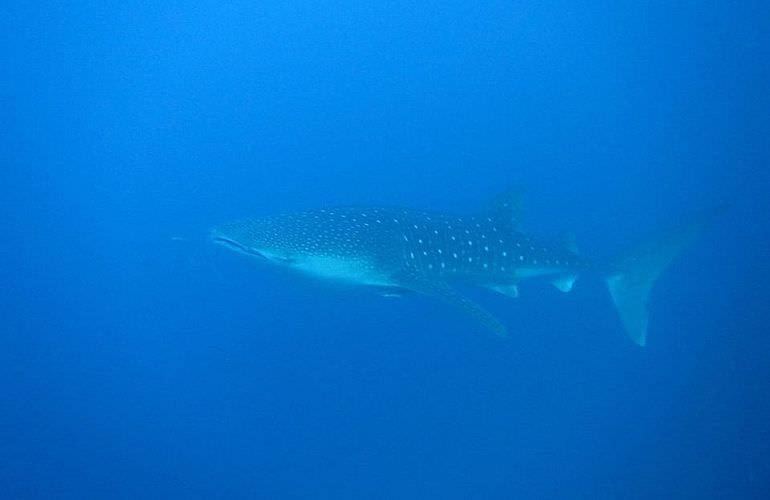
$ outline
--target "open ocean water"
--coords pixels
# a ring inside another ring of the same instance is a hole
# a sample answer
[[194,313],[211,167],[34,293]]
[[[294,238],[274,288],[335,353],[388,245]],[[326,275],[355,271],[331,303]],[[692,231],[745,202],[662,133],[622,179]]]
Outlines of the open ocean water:
[[[242,2],[6,2],[0,9],[0,449],[0,499],[231,498],[429,499],[766,498],[770,489],[770,332],[769,323],[770,9],[766,2],[270,1]],[[472,214],[510,184],[526,186],[523,228],[545,240],[574,232],[582,254],[599,260],[703,208],[733,204],[661,277],[650,298],[648,345],[642,349],[628,340],[602,280],[587,275],[566,295],[545,283],[522,284],[518,300],[470,286],[461,290],[495,314],[511,331],[503,340],[439,301],[413,294],[396,299],[280,271],[209,243],[208,230],[230,219],[348,204],[381,204]]]

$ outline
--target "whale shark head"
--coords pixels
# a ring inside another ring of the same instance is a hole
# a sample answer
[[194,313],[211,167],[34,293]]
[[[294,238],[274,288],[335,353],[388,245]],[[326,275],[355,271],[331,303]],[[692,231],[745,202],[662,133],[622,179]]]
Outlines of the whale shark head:
[[241,219],[218,226],[209,234],[213,242],[258,259],[319,277],[362,284],[388,286],[389,266],[382,267],[382,255],[383,245],[366,234],[367,223],[344,211],[340,212],[322,210],[303,213]]

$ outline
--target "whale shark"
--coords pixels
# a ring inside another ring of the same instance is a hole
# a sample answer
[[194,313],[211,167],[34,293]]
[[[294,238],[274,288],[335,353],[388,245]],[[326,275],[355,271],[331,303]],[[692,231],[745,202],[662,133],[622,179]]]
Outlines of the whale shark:
[[209,233],[213,242],[263,261],[321,278],[370,287],[387,296],[399,295],[403,291],[412,291],[440,299],[472,316],[488,329],[500,336],[507,335],[507,327],[487,310],[458,291],[454,285],[464,283],[487,288],[513,298],[518,297],[520,283],[534,279],[547,280],[563,292],[569,292],[579,275],[594,274],[605,281],[623,326],[631,340],[639,346],[646,345],[649,312],[647,306],[651,291],[659,276],[703,228],[726,208],[720,207],[698,213],[685,222],[646,240],[609,260],[597,261],[582,257],[572,237],[556,244],[543,242],[525,233],[521,227],[522,189],[510,186],[482,210],[466,215],[387,206],[343,206],[241,219],[221,224]]

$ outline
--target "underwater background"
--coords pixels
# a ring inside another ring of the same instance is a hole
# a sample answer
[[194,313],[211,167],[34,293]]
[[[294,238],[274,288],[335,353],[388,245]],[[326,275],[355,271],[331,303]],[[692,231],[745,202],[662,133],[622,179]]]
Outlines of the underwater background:
[[[770,487],[769,175],[770,155],[770,19],[766,2],[560,2],[489,1],[17,2],[0,6],[0,388],[0,498],[765,498]],[[600,260],[693,212],[728,202],[733,206],[666,271],[651,296],[648,347],[638,348],[626,337],[603,282],[586,276],[566,295],[543,282],[522,286],[518,300],[474,288],[462,289],[507,324],[511,335],[502,340],[444,304],[412,294],[398,300],[277,271],[207,242],[209,228],[230,219],[342,204],[387,204],[471,214],[511,183],[527,187],[523,227],[542,239],[573,231],[583,254]]]

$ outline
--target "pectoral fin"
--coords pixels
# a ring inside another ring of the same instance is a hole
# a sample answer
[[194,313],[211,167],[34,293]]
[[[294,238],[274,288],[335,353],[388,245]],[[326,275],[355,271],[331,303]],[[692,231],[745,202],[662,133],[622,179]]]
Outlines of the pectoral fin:
[[398,277],[399,284],[404,287],[426,295],[438,298],[451,305],[455,306],[473,317],[482,324],[499,336],[507,336],[507,330],[505,326],[492,315],[476,303],[465,297],[444,281],[432,279],[418,274],[406,273]]

